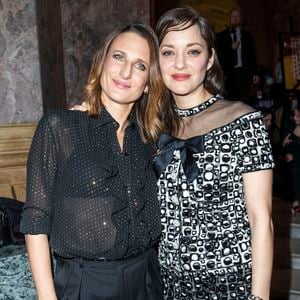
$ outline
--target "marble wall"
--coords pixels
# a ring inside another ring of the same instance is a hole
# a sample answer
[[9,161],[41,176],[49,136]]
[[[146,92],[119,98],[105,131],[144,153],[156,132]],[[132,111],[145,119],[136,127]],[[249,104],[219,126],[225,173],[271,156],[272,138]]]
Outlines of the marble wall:
[[[60,5],[53,6],[51,0],[38,1],[32,0],[0,0],[0,124],[35,122],[41,117],[44,103],[44,109],[54,99],[56,94],[60,99],[65,92],[68,106],[81,101],[83,88],[86,81],[89,68],[94,54],[104,38],[115,26],[123,22],[135,20],[150,23],[150,17],[149,0],[125,0],[121,1],[113,0],[58,0]],[[45,57],[52,54],[50,50],[45,56],[38,48],[38,36],[44,40],[48,38],[48,42],[52,42],[46,31],[43,36],[43,27],[50,29],[61,30],[63,39],[62,45],[55,44],[53,48],[63,47],[64,72],[65,86],[61,84],[56,86],[58,92],[53,92],[53,81],[45,75],[53,74],[51,67],[54,58],[49,57],[50,64],[45,62]],[[48,17],[48,20],[42,19],[48,16],[58,15],[58,11],[43,13],[43,3],[47,10],[55,10],[60,6],[61,24],[60,29],[55,18]],[[43,70],[41,82],[40,70]],[[58,91],[64,87],[66,91]],[[44,86],[48,83],[50,88]],[[52,91],[50,96],[48,90]]]
[[115,0],[85,0],[79,1],[65,0],[61,0],[61,12],[63,36],[64,59],[65,77],[67,104],[70,106],[77,102],[81,101],[83,93],[83,88],[86,81],[93,55],[96,52],[105,36],[112,31],[115,26],[127,21],[141,21],[149,24],[150,18],[149,0],[125,0],[121,1]]
[[41,94],[37,36],[34,0],[0,0],[0,95],[0,124],[30,122],[35,121],[42,115],[42,99]]

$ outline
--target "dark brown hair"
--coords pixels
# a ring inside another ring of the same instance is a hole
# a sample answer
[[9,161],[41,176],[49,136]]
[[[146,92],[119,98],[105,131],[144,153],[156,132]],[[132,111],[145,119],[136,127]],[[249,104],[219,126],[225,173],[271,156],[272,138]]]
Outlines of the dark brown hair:
[[[168,11],[162,15],[158,21],[155,29],[160,45],[168,33],[172,31],[181,31],[189,28],[194,25],[197,25],[203,38],[207,45],[209,56],[210,57],[214,54],[214,62],[211,68],[207,72],[204,81],[204,86],[207,91],[212,94],[223,94],[223,73],[216,54],[215,47],[215,35],[212,28],[207,20],[191,7],[185,7],[183,8],[176,8]],[[172,134],[177,134],[181,120],[174,111],[174,100],[170,92],[167,89],[161,103],[161,117],[164,121],[165,126],[164,130]]]
[[104,64],[111,45],[117,37],[124,33],[131,32],[135,33],[145,39],[149,45],[150,53],[150,71],[148,84],[148,94],[144,93],[139,100],[135,103],[134,108],[142,137],[144,141],[152,141],[157,139],[162,127],[160,119],[158,117],[157,110],[159,110],[159,103],[163,95],[164,87],[159,68],[158,61],[158,41],[154,32],[151,27],[145,24],[136,22],[131,22],[120,27],[114,30],[105,40],[102,47],[98,51],[95,56],[92,64],[85,89],[85,93],[83,101],[87,103],[89,116],[99,116],[102,108],[101,96],[102,88],[100,84],[100,80],[102,73]]

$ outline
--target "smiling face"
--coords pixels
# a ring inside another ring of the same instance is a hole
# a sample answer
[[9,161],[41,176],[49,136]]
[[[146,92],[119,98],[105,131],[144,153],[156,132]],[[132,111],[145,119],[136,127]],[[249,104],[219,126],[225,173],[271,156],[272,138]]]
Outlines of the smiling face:
[[160,66],[163,79],[166,86],[171,92],[173,95],[175,100],[179,98],[188,96],[191,97],[196,96],[198,99],[204,95],[206,91],[203,84],[207,70],[213,65],[214,55],[210,57],[209,56],[207,45],[201,34],[198,25],[194,25],[182,31],[171,31],[166,34],[160,46],[159,57]]
[[102,88],[101,99],[104,106],[113,104],[116,105],[133,105],[141,96],[147,87],[146,86],[149,78],[150,58],[150,52],[147,40],[133,32],[126,32],[119,35],[112,43],[105,59],[102,72],[100,79],[100,83]]
[[273,114],[269,113],[263,117],[263,121],[266,128],[268,130],[271,128],[272,124],[272,115]]
[[300,126],[300,109],[295,109],[294,112],[294,116],[293,118],[296,125],[296,126]]

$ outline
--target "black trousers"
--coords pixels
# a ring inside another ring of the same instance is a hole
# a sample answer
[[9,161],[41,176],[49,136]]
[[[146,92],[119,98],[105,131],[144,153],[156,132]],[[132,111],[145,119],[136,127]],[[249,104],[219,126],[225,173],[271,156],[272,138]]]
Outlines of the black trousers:
[[57,263],[54,281],[57,296],[59,300],[159,300],[163,299],[159,265],[158,264],[157,255],[155,249],[151,249],[137,257],[125,260],[111,261],[90,261],[79,259],[68,259],[58,258]]

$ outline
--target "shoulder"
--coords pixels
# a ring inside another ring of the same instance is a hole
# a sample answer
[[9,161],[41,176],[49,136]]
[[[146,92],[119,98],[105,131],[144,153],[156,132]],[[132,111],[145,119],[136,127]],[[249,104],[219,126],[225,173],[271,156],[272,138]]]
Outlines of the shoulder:
[[250,106],[247,105],[239,101],[221,100],[216,103],[215,112],[219,119],[233,130],[240,128],[241,126],[244,128],[251,126],[252,127],[259,127],[263,126],[262,116],[261,112],[256,110]]
[[73,132],[78,135],[82,132],[84,132],[89,119],[87,113],[76,111],[65,110],[53,110],[48,112],[43,115],[39,122],[36,130],[39,135],[44,135],[59,136],[62,134],[68,133],[69,134]]
[[223,100],[219,101],[218,106],[216,106],[216,110],[217,108],[227,120],[228,119],[234,120],[255,112],[256,112],[256,110],[250,106],[245,104],[245,103],[238,101]]
[[64,125],[73,124],[80,122],[81,122],[87,119],[87,113],[83,112],[70,110],[62,109],[60,110],[52,110],[44,114],[39,122],[39,124],[43,125],[47,125],[53,128],[54,129]]
[[217,40],[221,40],[228,37],[229,35],[229,30],[227,29],[224,30],[217,33],[216,34],[216,38]]
[[223,30],[216,33],[216,36],[220,36],[227,35],[229,31],[227,28]]
[[252,39],[252,34],[248,31],[244,29],[241,29],[241,33],[244,38],[246,37]]

